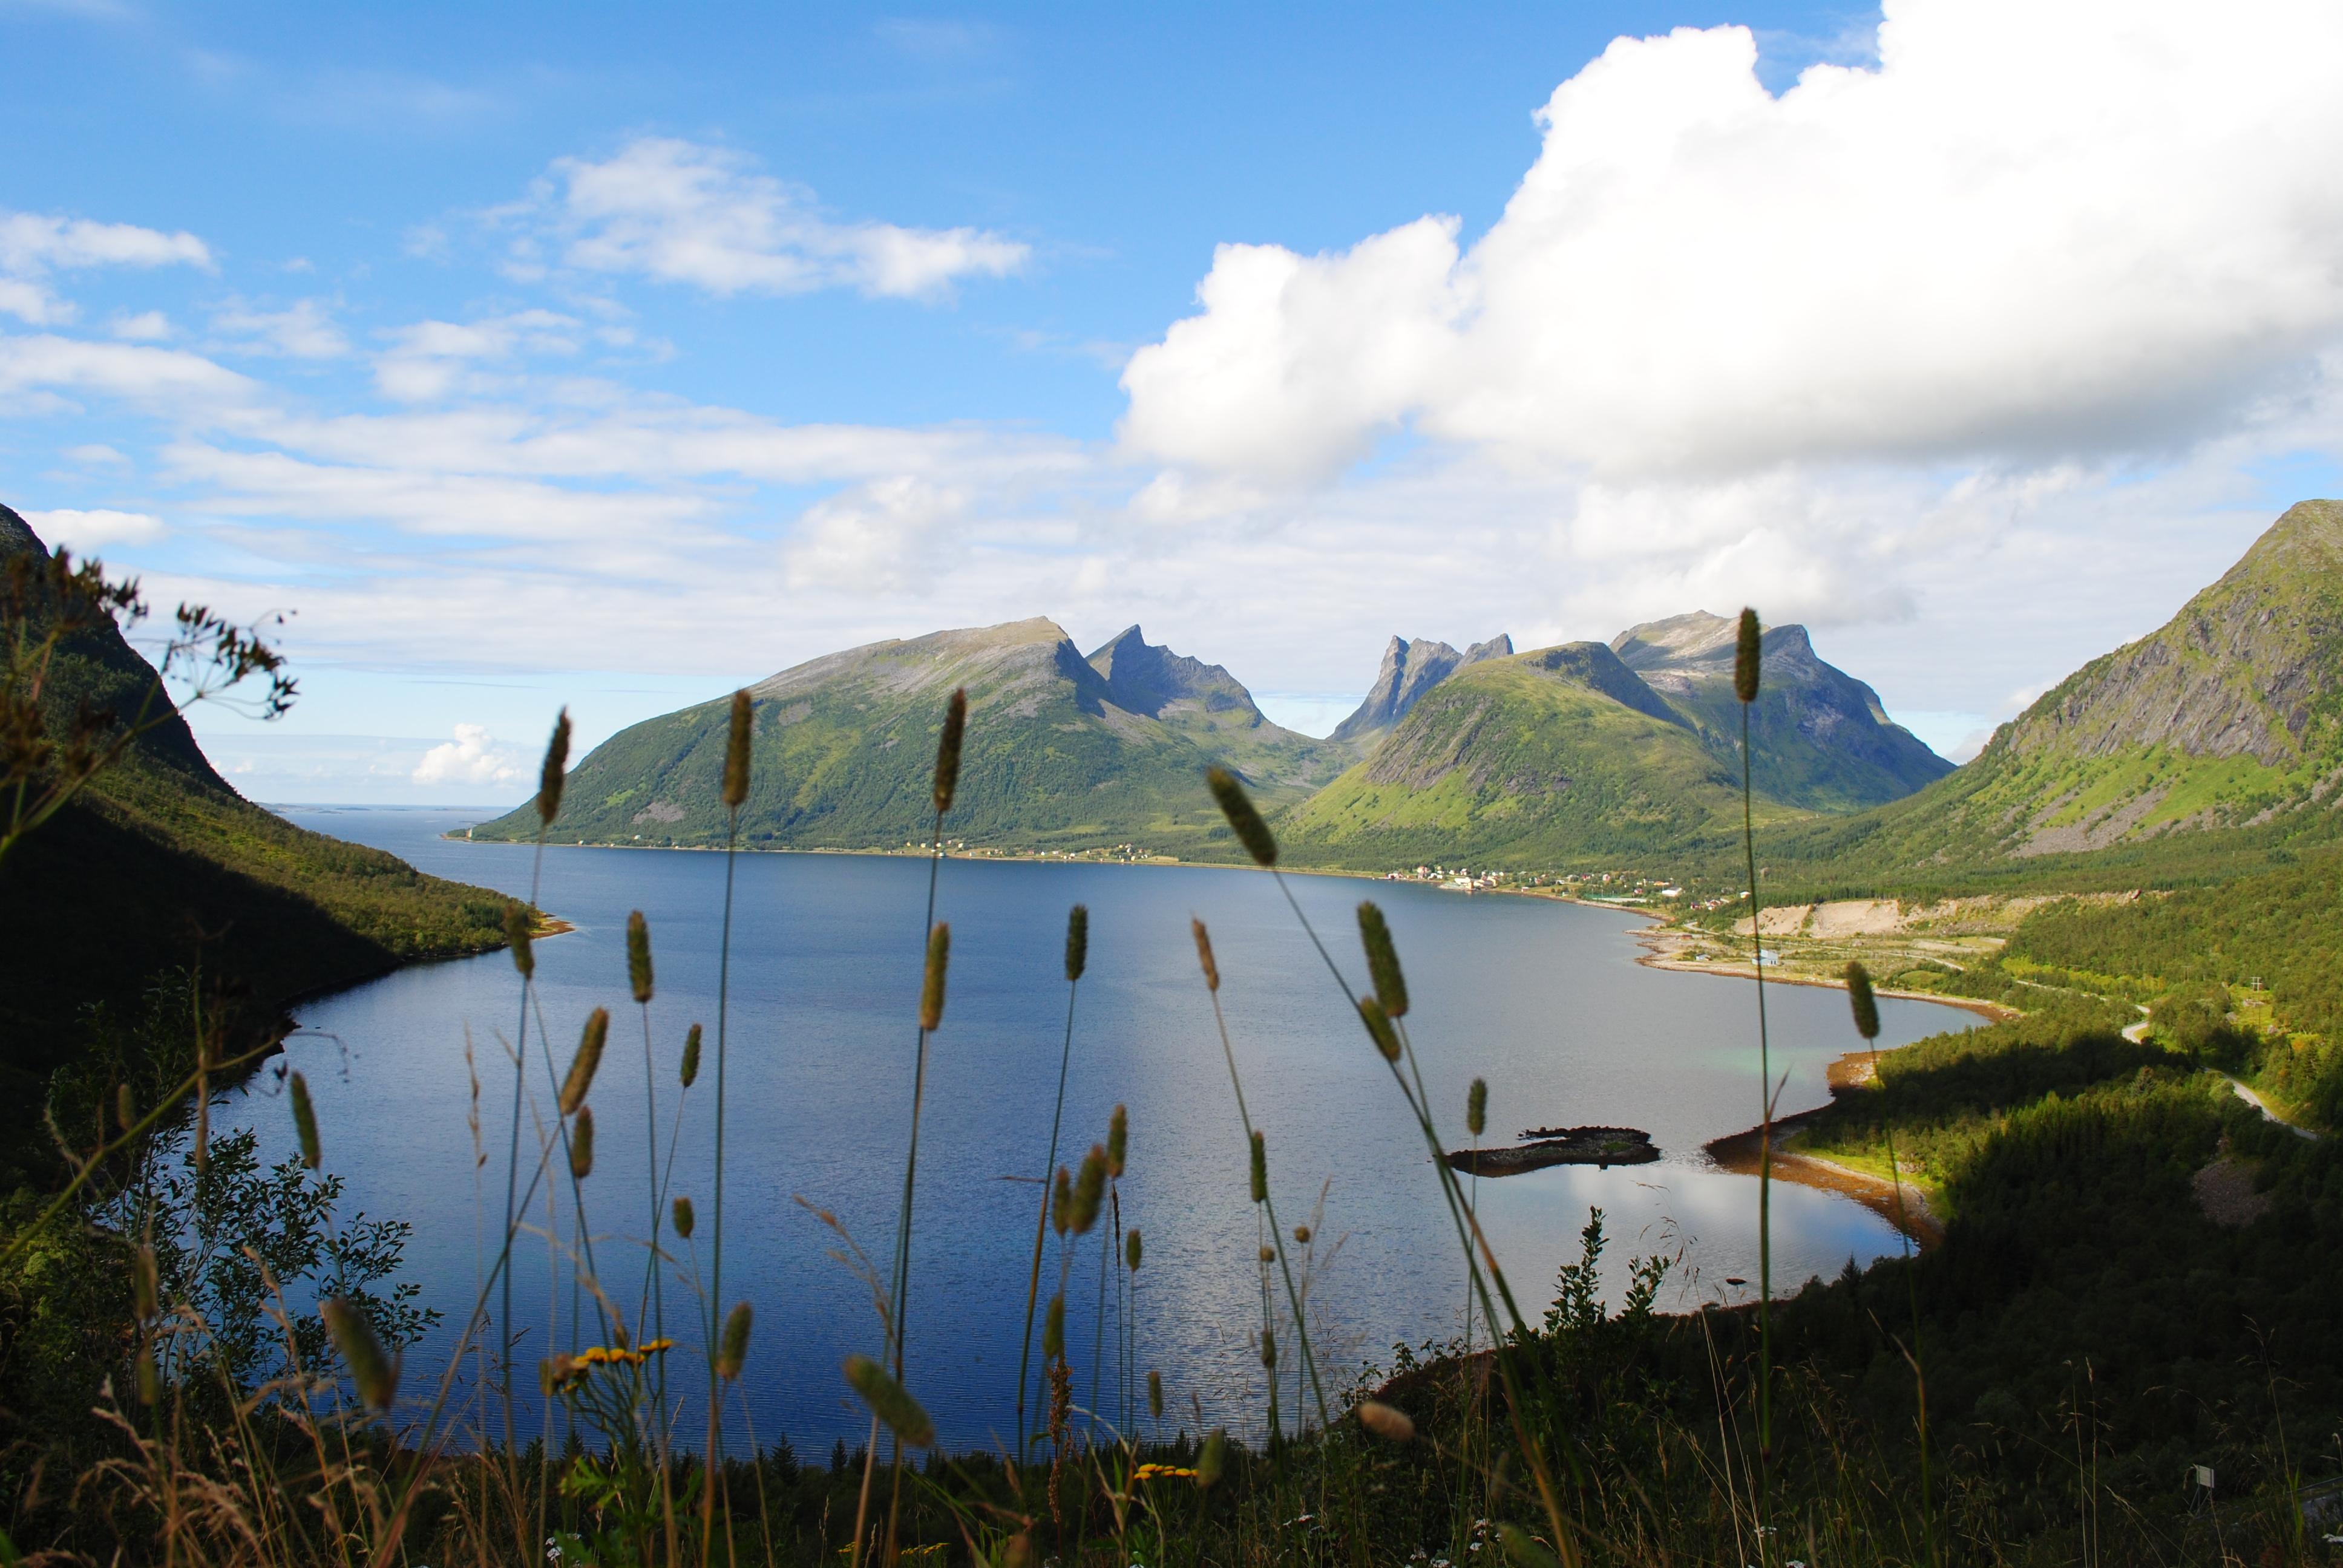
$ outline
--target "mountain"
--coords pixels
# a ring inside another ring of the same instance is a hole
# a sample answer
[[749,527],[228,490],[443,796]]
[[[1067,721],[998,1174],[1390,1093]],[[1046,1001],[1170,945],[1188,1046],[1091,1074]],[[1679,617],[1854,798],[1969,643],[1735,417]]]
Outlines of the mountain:
[[1462,667],[1515,652],[1509,635],[1503,633],[1486,642],[1475,644],[1463,654],[1443,642],[1393,637],[1385,649],[1376,682],[1360,708],[1337,726],[1331,739],[1369,749],[1408,714],[1425,693]]
[[2289,508],[2228,571],[2154,633],[2087,664],[1998,730],[1976,759],[1911,799],[1783,848],[1817,868],[1878,879],[1970,865],[2025,875],[2097,866],[2217,875],[2297,839],[2336,837],[2343,777],[2343,502],[2311,499]]
[[[1674,708],[1604,643],[1580,642],[1536,651],[1486,658],[1459,668],[1422,695],[1369,759],[1276,820],[1276,830],[1297,863],[1386,867],[1417,861],[1566,868],[1722,843],[1740,828],[1740,772],[1715,755],[1694,719]],[[1801,821],[1803,811],[1765,799],[1758,809],[1765,824]]]
[[[1760,694],[1748,715],[1755,789],[1784,802],[1832,812],[1855,810],[1903,798],[1951,772],[1954,767],[1888,717],[1873,689],[1818,658],[1802,626],[1785,625],[1764,633]],[[1609,645],[1627,667],[1700,729],[1712,752],[1737,769],[1742,713],[1733,686],[1737,626],[1734,620],[1700,611],[1633,627]]]
[[[1272,804],[1295,799],[1339,771],[1353,753],[1271,724],[1227,671],[1145,643],[1135,626],[1085,658],[1053,621],[1039,619],[873,643],[799,664],[753,686],[752,786],[739,822],[743,843],[769,848],[892,848],[929,837],[934,743],[950,690],[965,687],[970,709],[957,801],[945,824],[948,835],[969,844],[1016,848],[1090,848],[1125,842],[1189,857],[1229,854],[1225,829],[1200,782],[1211,764],[1233,767]],[[603,743],[576,767],[554,836],[566,841],[703,845],[723,843],[728,827],[719,797],[729,697],[637,724]],[[538,831],[533,809],[527,807],[473,829],[475,838],[529,839]]]
[[[37,1171],[49,1141],[34,1130],[57,1069],[81,1056],[92,1031],[84,1010],[104,1002],[121,1026],[160,975],[199,965],[208,986],[237,1002],[232,1022],[244,1030],[266,1029],[284,1004],[297,995],[351,983],[420,956],[477,950],[501,942],[503,899],[491,893],[420,874],[393,856],[302,829],[245,800],[211,767],[185,722],[175,715],[138,735],[123,759],[97,774],[61,812],[21,839],[0,865],[0,1190]],[[102,624],[63,643],[43,691],[44,721],[53,729],[83,701],[126,715],[159,698],[156,674],[113,626]],[[48,551],[19,515],[0,506],[0,563]],[[13,641],[18,630],[0,608],[0,636]]]

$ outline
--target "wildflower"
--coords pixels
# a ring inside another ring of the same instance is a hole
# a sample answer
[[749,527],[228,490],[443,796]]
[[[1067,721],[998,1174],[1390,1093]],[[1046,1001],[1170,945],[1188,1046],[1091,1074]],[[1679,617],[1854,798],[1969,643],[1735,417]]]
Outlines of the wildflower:
[[1199,1473],[1194,1469],[1150,1462],[1141,1464],[1134,1473],[1134,1481],[1144,1481],[1161,1478],[1196,1479]]

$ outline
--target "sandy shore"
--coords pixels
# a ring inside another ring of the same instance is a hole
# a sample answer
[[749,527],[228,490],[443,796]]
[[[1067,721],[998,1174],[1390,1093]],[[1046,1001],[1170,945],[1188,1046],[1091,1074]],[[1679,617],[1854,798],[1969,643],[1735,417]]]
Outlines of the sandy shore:
[[[1818,1107],[1777,1119],[1773,1125],[1772,1178],[1853,1198],[1897,1228],[1922,1248],[1933,1247],[1944,1240],[1943,1223],[1931,1211],[1924,1192],[1909,1181],[1893,1181],[1815,1155],[1790,1150],[1788,1141],[1829,1107]],[[1737,1174],[1758,1175],[1762,1130],[1754,1128],[1705,1144],[1704,1151],[1718,1168]],[[1828,1079],[1835,1095],[1868,1082],[1874,1068],[1871,1051],[1850,1052],[1830,1065]]]

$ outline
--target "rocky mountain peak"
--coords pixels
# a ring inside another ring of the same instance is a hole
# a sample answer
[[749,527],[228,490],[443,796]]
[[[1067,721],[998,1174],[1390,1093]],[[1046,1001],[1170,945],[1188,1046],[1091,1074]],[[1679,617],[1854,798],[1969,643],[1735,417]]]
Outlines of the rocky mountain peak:
[[1335,729],[1332,739],[1343,741],[1368,740],[1396,725],[1429,690],[1460,668],[1492,658],[1510,656],[1515,651],[1509,634],[1503,633],[1461,652],[1443,642],[1393,637],[1387,645],[1375,685],[1360,707]]
[[1147,644],[1140,626],[1133,624],[1089,655],[1086,663],[1107,682],[1109,699],[1125,710],[1154,719],[1174,702],[1193,701],[1209,713],[1242,711],[1255,719],[1261,718],[1248,690],[1223,668],[1175,653],[1166,646]]

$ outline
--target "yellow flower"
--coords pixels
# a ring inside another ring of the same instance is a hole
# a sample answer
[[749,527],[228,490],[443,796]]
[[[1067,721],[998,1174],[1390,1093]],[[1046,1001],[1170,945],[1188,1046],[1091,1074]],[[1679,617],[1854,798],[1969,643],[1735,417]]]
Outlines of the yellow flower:
[[1194,1469],[1151,1462],[1146,1462],[1138,1467],[1133,1478],[1136,1482],[1161,1478],[1195,1478],[1198,1473]]

